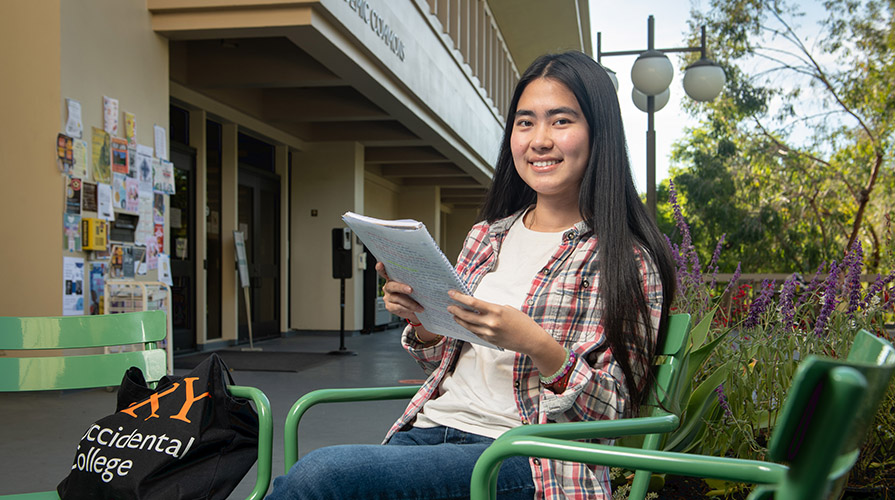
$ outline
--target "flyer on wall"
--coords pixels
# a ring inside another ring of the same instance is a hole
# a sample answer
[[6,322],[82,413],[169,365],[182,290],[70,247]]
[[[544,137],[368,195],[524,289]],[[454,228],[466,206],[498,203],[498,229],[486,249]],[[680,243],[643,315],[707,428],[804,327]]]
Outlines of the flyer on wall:
[[67,98],[67,119],[65,129],[65,133],[69,136],[79,139],[82,137],[82,131],[83,127],[82,122],[81,104],[78,100]]
[[89,308],[89,314],[94,315],[98,315],[103,314],[103,302],[105,279],[105,275],[107,264],[102,262],[91,262],[89,269],[89,289],[90,293]]
[[84,259],[77,257],[63,257],[63,316],[84,315],[83,281],[84,279]]
[[125,122],[125,136],[127,143],[130,148],[136,148],[136,122],[135,115],[129,112],[124,112]]
[[129,174],[128,150],[126,139],[115,137],[111,137],[111,153],[112,169],[113,173]]
[[119,100],[107,96],[103,96],[103,116],[104,130],[112,136],[117,136],[119,127]]
[[89,145],[85,140],[75,139],[73,142],[73,153],[71,175],[83,179],[88,179],[89,154]]
[[110,139],[109,134],[93,126],[92,131],[92,161],[94,180],[101,183],[110,184],[112,180],[111,170],[110,147]]
[[114,220],[112,189],[111,185],[104,183],[97,183],[97,214],[98,218],[111,221]]

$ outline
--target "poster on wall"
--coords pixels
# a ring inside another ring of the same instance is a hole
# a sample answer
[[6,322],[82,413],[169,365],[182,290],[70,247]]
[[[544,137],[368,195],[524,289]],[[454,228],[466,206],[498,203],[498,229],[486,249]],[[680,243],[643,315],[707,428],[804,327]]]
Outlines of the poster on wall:
[[[163,194],[157,193],[153,193],[153,220],[154,224],[164,224],[165,218],[165,198]],[[178,222],[178,229],[180,226]]]
[[129,112],[124,112],[125,122],[125,137],[129,148],[136,148],[136,122],[135,115]]
[[154,171],[153,170],[152,148],[148,146],[138,144],[136,148],[136,158],[134,163],[135,175],[140,182],[142,190],[151,190],[152,188]]
[[81,216],[78,214],[73,214],[67,213],[63,215],[64,222],[63,223],[63,249],[69,252],[78,252],[82,250],[80,228]]
[[119,173],[114,173],[112,183],[112,197],[113,207],[116,209],[126,210],[127,204],[127,190],[126,185],[127,175]]
[[110,278],[134,278],[135,274],[135,269],[134,248],[132,245],[120,244],[111,244],[110,267]]
[[156,157],[162,160],[168,160],[167,149],[167,137],[165,128],[158,125],[154,125],[154,132],[155,154]]
[[83,128],[81,114],[81,103],[77,100],[68,98],[66,99],[67,107],[67,119],[65,127],[65,133],[73,138],[82,139],[82,132]]
[[117,136],[119,132],[119,100],[107,96],[103,96],[103,129],[112,136]]
[[172,162],[165,160],[159,160],[157,169],[155,170],[153,187],[155,191],[167,194],[175,194],[175,186],[173,166]]
[[171,272],[170,259],[168,255],[163,253],[158,255],[158,280],[168,285],[169,286],[173,286],[172,274]]
[[113,173],[121,173],[127,175],[129,171],[129,167],[127,141],[125,139],[117,137],[111,137],[111,167]]
[[97,183],[97,214],[98,218],[111,221],[114,220],[114,216],[112,200],[112,189],[109,184],[101,183]]
[[73,158],[73,147],[72,138],[64,134],[57,134],[57,165],[60,171],[67,174],[71,173]]
[[158,263],[158,256],[160,252],[160,249],[158,245],[158,240],[153,236],[146,241],[146,255],[147,269],[152,270],[157,269]]
[[80,215],[81,211],[82,187],[82,180],[74,177],[68,177],[66,180],[66,193],[65,197],[66,201],[65,206],[65,212],[69,214],[76,214]]
[[84,279],[84,259],[75,257],[63,257],[63,316],[84,315],[83,281]]
[[88,271],[89,275],[89,289],[90,295],[88,311],[90,315],[102,315],[104,306],[103,301],[104,294],[105,276],[108,265],[103,262],[90,262]]
[[81,186],[82,186],[81,204],[82,211],[91,212],[97,212],[98,208],[97,203],[97,185],[94,183],[86,182],[82,182]]
[[75,139],[73,142],[73,151],[71,175],[83,179],[88,179],[89,154],[89,146],[86,141],[79,139]]
[[102,130],[92,126],[92,163],[94,180],[101,183],[110,184],[112,180],[110,144],[110,138],[109,134]]
[[137,180],[130,177],[125,177],[125,186],[127,198],[126,199],[126,205],[125,209],[132,212],[138,212],[140,195],[139,190],[139,184]]
[[136,275],[147,275],[146,251],[146,247],[139,247],[135,246],[133,249],[134,266]]
[[145,246],[147,240],[154,236],[153,207],[153,193],[151,189],[147,191],[141,187],[139,201],[138,214],[139,218],[135,232],[135,244]]

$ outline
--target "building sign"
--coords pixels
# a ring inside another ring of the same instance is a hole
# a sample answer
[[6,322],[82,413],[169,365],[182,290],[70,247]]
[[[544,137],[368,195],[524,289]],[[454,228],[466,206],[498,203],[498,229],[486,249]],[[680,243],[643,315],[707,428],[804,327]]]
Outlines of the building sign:
[[344,0],[348,5],[370,28],[397,57],[403,62],[405,55],[404,50],[405,46],[404,43],[391,28],[386,19],[381,16],[380,13],[371,7],[370,3],[365,0]]

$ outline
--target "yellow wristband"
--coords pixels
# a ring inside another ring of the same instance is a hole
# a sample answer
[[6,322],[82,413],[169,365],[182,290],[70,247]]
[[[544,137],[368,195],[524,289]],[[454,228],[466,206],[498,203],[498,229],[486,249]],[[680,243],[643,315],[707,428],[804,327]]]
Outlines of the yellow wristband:
[[414,339],[417,343],[421,344],[425,347],[429,347],[434,345],[438,343],[443,337],[442,335],[437,335],[437,333],[435,338],[428,341],[423,341],[418,335],[416,328],[414,327],[412,330]]

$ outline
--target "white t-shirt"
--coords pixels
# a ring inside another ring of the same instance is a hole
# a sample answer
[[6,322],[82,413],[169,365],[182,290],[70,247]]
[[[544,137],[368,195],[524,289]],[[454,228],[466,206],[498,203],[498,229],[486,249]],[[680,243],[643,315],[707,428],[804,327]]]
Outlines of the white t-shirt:
[[[426,402],[413,425],[425,428],[440,425],[479,435],[496,438],[509,429],[521,424],[514,397],[513,382],[514,351],[500,351],[466,342],[462,348],[455,369],[445,377],[439,388],[439,396]],[[561,243],[563,232],[535,232],[524,227],[523,217],[519,217],[507,234],[501,246],[495,268],[484,276],[474,293],[476,298],[493,303],[521,308],[536,274],[545,267]]]

